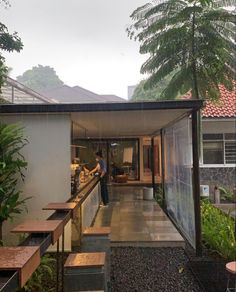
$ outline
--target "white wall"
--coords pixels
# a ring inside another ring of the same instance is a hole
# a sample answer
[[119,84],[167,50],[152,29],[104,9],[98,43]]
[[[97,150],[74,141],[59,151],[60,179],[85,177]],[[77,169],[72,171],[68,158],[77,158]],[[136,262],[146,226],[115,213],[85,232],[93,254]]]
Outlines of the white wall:
[[220,133],[235,133],[236,129],[236,120],[230,119],[232,120],[223,120],[225,119],[219,120],[211,120],[203,119],[202,122],[202,129],[203,133],[215,133],[213,134]]
[[[4,223],[4,237],[8,243],[12,243],[17,237],[10,234],[10,231],[13,227],[26,219],[45,219],[53,212],[47,211],[41,209],[50,202],[65,202],[70,196],[70,130],[71,120],[69,114],[58,115],[44,114],[34,114],[30,115],[18,114],[19,115],[0,116],[0,121],[7,123],[20,123],[25,129],[25,135],[30,143],[23,149],[22,153],[25,157],[29,167],[25,173],[25,182],[20,184],[20,188],[23,192],[23,196],[34,196],[27,202],[28,212],[18,216],[13,222]],[[71,230],[70,223],[67,229],[65,238],[67,239],[66,245],[66,249],[70,249]]]

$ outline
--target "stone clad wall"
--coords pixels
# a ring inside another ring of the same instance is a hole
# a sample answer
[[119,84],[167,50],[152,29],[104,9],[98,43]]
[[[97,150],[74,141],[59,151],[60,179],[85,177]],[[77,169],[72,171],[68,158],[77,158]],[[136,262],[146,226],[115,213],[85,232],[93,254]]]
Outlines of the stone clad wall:
[[210,191],[216,185],[226,187],[232,189],[235,187],[236,183],[236,168],[234,167],[215,167],[207,168],[203,167],[205,168],[200,168],[200,182],[203,186],[205,184],[210,186]]

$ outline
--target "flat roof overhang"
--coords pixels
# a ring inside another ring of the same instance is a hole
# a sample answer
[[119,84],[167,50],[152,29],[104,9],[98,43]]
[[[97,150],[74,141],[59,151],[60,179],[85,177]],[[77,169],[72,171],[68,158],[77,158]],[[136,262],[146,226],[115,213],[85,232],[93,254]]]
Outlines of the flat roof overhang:
[[0,105],[0,114],[47,114],[70,113],[72,122],[78,127],[74,127],[73,138],[97,138],[120,137],[133,137],[138,136],[153,135],[159,130],[185,115],[198,110],[203,106],[204,101],[200,100],[175,100],[173,101],[141,102],[104,103],[92,104],[44,104]]

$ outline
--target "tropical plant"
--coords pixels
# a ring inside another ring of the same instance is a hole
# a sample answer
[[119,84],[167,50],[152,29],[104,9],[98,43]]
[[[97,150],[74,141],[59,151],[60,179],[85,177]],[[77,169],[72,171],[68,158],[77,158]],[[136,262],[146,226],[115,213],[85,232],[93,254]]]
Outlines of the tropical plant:
[[220,210],[213,206],[207,201],[202,201],[201,205],[202,225],[202,229],[203,239],[208,247],[214,252],[217,252],[221,256],[226,259],[235,260],[236,256],[236,249],[235,226],[235,220],[231,217],[230,212],[227,214],[225,214]]
[[229,189],[231,188],[223,187],[219,187],[220,195],[221,199],[224,201],[233,201],[234,199],[234,194],[232,190]]
[[32,67],[32,69],[26,70],[22,75],[17,77],[17,81],[18,81],[30,88],[34,90],[39,92],[43,92],[62,85],[65,84],[60,80],[55,71],[53,67],[39,65],[37,66]]
[[53,288],[48,288],[48,282],[45,282],[45,278],[47,278],[47,281],[52,281],[55,276],[55,270],[53,267],[55,264],[56,260],[52,257],[49,255],[45,255],[41,258],[41,262],[39,266],[22,289],[16,290],[19,292],[37,292],[35,291],[42,292],[46,292],[55,291],[55,289]]
[[165,0],[161,1],[154,1],[138,8],[132,13],[131,17],[135,23],[128,28],[128,35],[141,43],[140,48],[140,53],[145,54],[150,54],[147,60],[142,66],[141,73],[150,74],[145,85],[146,88],[151,88],[172,72],[176,71],[168,85],[163,91],[161,97],[167,99],[171,99],[184,94],[190,91],[192,92],[192,98],[199,99],[201,98],[213,100],[217,100],[220,96],[219,84],[223,84],[228,90],[232,90],[235,77],[235,10],[231,9],[232,1],[210,0]]
[[2,230],[3,222],[9,219],[13,219],[14,216],[23,212],[24,209],[26,209],[26,202],[29,198],[20,199],[21,191],[18,190],[17,185],[19,179],[24,180],[24,175],[23,171],[27,168],[27,163],[21,153],[22,149],[28,142],[24,137],[22,128],[15,124],[8,125],[0,123],[0,242],[2,239]]

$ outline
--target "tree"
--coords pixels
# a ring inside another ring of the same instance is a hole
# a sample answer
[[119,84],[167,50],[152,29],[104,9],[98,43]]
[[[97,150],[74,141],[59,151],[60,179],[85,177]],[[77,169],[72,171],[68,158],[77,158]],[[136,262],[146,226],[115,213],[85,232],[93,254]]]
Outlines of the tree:
[[[23,44],[20,38],[16,32],[15,32],[12,34],[9,33],[7,28],[4,24],[0,22],[0,91],[1,93],[1,88],[4,82],[4,77],[8,70],[7,66],[5,64],[5,59],[2,54],[2,52],[14,52],[12,51],[20,52],[21,49],[22,51],[23,45]],[[6,5],[8,1],[1,1],[4,2]]]
[[48,66],[37,65],[39,66],[35,66],[30,69],[26,71],[20,76],[17,77],[17,80],[33,90],[40,92],[57,87],[63,85],[63,81],[60,80],[56,73],[54,69]]
[[164,78],[155,85],[154,87],[146,89],[145,86],[146,80],[142,80],[137,86],[131,99],[133,101],[137,101],[146,100],[144,101],[156,100],[161,99],[161,95],[162,91],[166,88],[171,79],[173,75],[173,73]]
[[162,92],[161,97],[169,99],[186,93],[191,90],[193,98],[197,99],[201,98],[213,100],[217,100],[220,95],[219,84],[223,84],[228,90],[232,90],[235,76],[235,11],[226,8],[232,5],[232,1],[208,0],[168,0],[164,1],[154,1],[136,9],[131,16],[134,22],[128,29],[128,34],[130,37],[140,41],[140,53],[144,54],[148,53],[149,57],[146,62],[142,65],[141,72],[150,74],[145,84],[145,88],[152,88],[161,80],[174,71],[175,72],[168,85]]
[[23,171],[27,168],[27,163],[21,153],[22,148],[27,144],[27,140],[23,137],[23,129],[18,126],[14,124],[10,125],[0,124],[0,243],[2,240],[2,228],[4,221],[11,219],[16,215],[22,213],[26,206],[26,202],[29,198],[20,199],[21,191],[18,190],[17,185],[19,179],[24,180],[24,176]]

